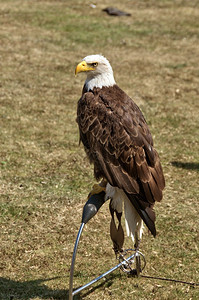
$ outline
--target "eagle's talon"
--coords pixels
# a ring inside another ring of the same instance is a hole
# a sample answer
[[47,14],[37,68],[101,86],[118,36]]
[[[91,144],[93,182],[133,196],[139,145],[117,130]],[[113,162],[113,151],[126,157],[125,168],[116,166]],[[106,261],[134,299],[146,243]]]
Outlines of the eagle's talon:
[[105,192],[106,191],[106,187],[102,186],[99,184],[94,184],[91,191],[90,192],[88,196],[88,199],[93,195],[101,193],[103,190]]

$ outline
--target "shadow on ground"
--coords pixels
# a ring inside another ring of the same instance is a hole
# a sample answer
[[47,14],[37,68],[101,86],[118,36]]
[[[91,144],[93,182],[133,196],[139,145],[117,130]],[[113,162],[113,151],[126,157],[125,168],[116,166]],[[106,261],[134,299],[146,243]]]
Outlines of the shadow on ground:
[[0,300],[14,300],[16,299],[21,300],[25,300],[34,299],[34,298],[38,297],[42,299],[67,299],[68,290],[58,289],[51,289],[45,285],[45,282],[59,278],[59,277],[44,279],[33,280],[21,282],[22,281],[16,281],[5,278],[0,277]]
[[[46,282],[60,278],[61,277],[57,277],[46,279],[40,279],[21,282],[22,281],[16,281],[1,277],[0,278],[0,300],[27,300],[37,298],[43,299],[62,300],[68,300],[68,289],[51,289],[45,285],[45,281]],[[111,274],[107,279],[91,288],[86,290],[80,294],[73,297],[74,300],[79,300],[83,299],[90,294],[91,294],[97,289],[105,285],[108,287],[112,286],[113,280],[121,274]],[[73,289],[77,289],[76,285]]]
[[190,170],[194,170],[199,172],[199,163],[193,162],[184,162],[176,161],[172,161],[171,164],[176,167],[185,169]]

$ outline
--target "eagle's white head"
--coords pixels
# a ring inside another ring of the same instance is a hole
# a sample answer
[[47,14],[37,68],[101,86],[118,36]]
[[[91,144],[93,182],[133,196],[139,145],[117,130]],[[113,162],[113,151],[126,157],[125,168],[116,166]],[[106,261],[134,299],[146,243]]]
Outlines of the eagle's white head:
[[100,55],[89,55],[84,58],[77,66],[75,71],[75,75],[81,72],[86,72],[87,76],[87,78],[85,82],[86,87],[88,91],[93,89],[95,87],[101,88],[104,87],[109,87],[114,85],[115,83],[113,72],[112,68],[109,62],[104,56]]

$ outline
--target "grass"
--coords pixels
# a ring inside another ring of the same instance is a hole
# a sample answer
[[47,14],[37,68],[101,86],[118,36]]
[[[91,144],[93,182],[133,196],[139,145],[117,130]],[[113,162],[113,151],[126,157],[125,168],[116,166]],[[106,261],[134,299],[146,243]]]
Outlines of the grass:
[[[111,61],[118,84],[134,99],[144,112],[154,138],[155,145],[161,157],[167,184],[162,203],[156,205],[158,237],[154,240],[146,231],[141,246],[141,251],[145,254],[147,265],[143,274],[176,279],[191,282],[198,282],[198,207],[199,137],[198,133],[199,93],[198,47],[199,43],[199,12],[198,1],[122,1],[115,1],[114,6],[132,13],[132,17],[122,18],[110,17],[100,10],[110,5],[109,1],[98,1],[95,9],[90,8],[90,1],[44,1],[2,0],[0,11],[1,64],[0,83],[0,123],[1,127],[0,144],[1,199],[0,204],[1,241],[0,250],[0,299],[6,300],[45,299],[67,299],[70,265],[74,243],[81,220],[82,209],[89,191],[94,182],[92,169],[87,160],[82,147],[78,147],[78,129],[75,121],[77,100],[80,96],[84,79],[83,76],[74,77],[74,67],[87,54],[102,53]],[[198,287],[144,278],[131,278],[120,272],[116,271],[94,286],[78,295],[77,299],[199,299]],[[75,274],[75,286],[82,285],[114,265],[115,261],[109,234],[110,217],[106,203],[85,228],[78,252]],[[126,239],[126,247],[131,246],[131,242]]]

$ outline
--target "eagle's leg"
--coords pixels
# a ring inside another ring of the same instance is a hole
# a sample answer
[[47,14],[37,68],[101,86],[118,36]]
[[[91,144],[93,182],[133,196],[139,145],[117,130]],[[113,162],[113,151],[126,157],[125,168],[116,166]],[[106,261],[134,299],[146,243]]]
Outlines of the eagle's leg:
[[[124,236],[124,232],[121,223],[122,212],[120,213],[112,207],[112,201],[111,199],[109,207],[112,218],[111,217],[110,230],[110,234],[113,244],[113,249],[116,255],[116,256],[123,251]],[[116,224],[115,219],[115,215],[116,215],[118,222],[118,227]]]
[[106,191],[106,188],[107,182],[104,178],[99,184],[94,184],[91,191],[90,192],[88,196],[88,198],[95,194],[98,194],[102,192],[102,191]]
[[138,236],[138,232],[136,230],[135,233],[135,243],[134,245],[136,253],[135,259],[136,263],[136,276],[139,277],[141,270],[142,272],[141,267],[141,261],[139,253],[136,251],[139,251],[139,248],[141,240],[140,240]]
[[135,250],[139,250],[139,246],[140,246],[141,239],[139,239],[138,234],[138,233],[139,232],[135,231],[135,242],[134,246]]

